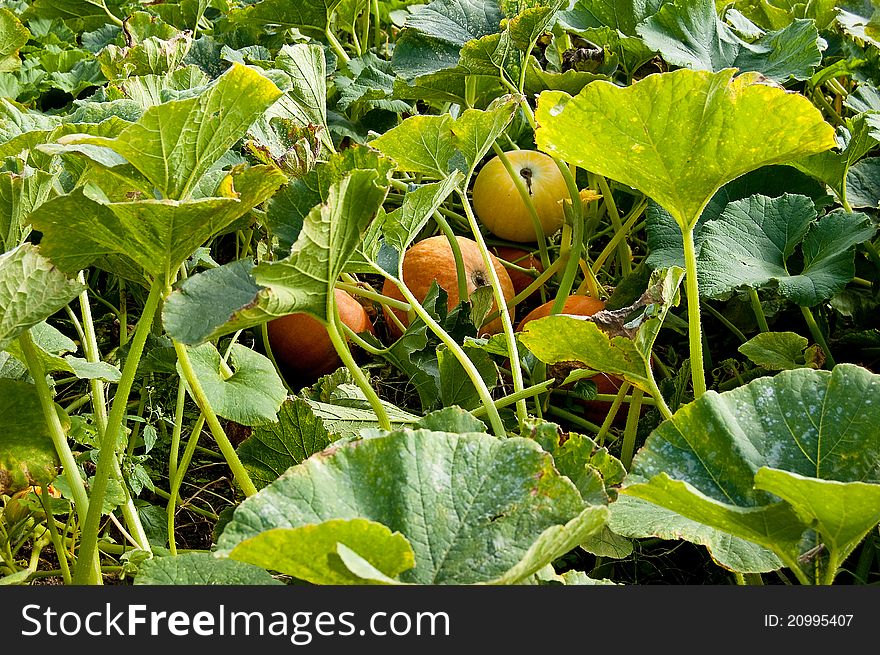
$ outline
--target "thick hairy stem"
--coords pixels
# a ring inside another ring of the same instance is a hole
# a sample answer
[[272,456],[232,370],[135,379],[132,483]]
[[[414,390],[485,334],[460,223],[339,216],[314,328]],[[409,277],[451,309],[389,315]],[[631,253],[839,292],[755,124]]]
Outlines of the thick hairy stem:
[[338,325],[342,322],[339,318],[335,300],[335,294],[330,293],[328,297],[328,314],[327,331],[334,348],[345,366],[352,374],[356,383],[368,400],[377,418],[380,428],[389,431],[393,429],[389,416],[380,398],[369,382],[363,371],[356,362],[344,338],[341,334]]
[[[19,336],[19,342],[26,364],[34,382],[46,423],[56,451],[62,464],[64,476],[73,494],[75,507],[80,523],[84,524],[89,513],[90,502],[82,478],[80,477],[77,464],[68,444],[66,435],[56,410],[52,394],[46,381],[46,374],[29,331],[26,331]],[[100,582],[100,565],[97,554],[92,552],[88,560],[82,559],[81,563],[89,581]]]
[[[506,431],[497,408],[485,383],[476,367],[461,347],[430,315],[406,286],[398,280],[391,278],[395,283],[403,296],[410,304],[416,314],[453,354],[464,369],[475,388],[483,405],[486,409],[492,430],[499,437],[506,437]],[[386,275],[381,269],[375,267],[377,272]]]
[[189,388],[190,393],[204,415],[214,438],[241,489],[246,496],[252,496],[258,492],[229,440],[214,411],[195,372],[185,346],[175,340],[173,342],[182,374]]
[[695,399],[697,399],[707,391],[703,357],[701,330],[700,303],[697,273],[697,266],[693,228],[683,231],[683,237],[686,272],[686,288],[689,331],[689,342],[692,380]]
[[108,419],[107,428],[101,439],[99,459],[92,486],[89,511],[82,529],[83,534],[74,579],[74,584],[86,584],[89,579],[88,570],[83,562],[83,558],[91,559],[96,551],[103,502],[111,475],[118,466],[116,459],[116,449],[118,438],[124,428],[124,419],[129,397],[147,338],[151,328],[164,285],[155,281],[152,285],[132,340]]
[[[522,392],[524,388],[520,359],[509,310],[506,305],[506,300],[503,294],[497,272],[491,260],[487,245],[480,231],[476,217],[468,200],[465,192],[458,191],[475,240],[479,248],[485,269],[489,277],[496,305],[499,309],[502,323],[502,327],[511,364],[511,371],[514,393]],[[516,402],[516,412],[518,420],[521,424],[528,418],[525,399]]]

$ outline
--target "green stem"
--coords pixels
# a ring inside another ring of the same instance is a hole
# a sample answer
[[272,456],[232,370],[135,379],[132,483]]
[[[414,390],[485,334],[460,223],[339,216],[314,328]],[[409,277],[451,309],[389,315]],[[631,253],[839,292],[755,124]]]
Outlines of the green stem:
[[583,208],[580,196],[573,173],[565,163],[558,159],[554,158],[556,164],[565,181],[571,200],[571,218],[572,222],[570,238],[567,242],[569,247],[559,257],[565,257],[565,263],[559,287],[550,314],[557,314],[562,311],[565,302],[570,294],[579,268],[584,238],[584,227]]
[[640,415],[641,407],[641,398],[643,394],[642,390],[638,388],[634,388],[632,394],[632,399],[629,405],[621,450],[621,462],[628,471],[630,470],[635,449],[635,441],[637,433],[638,420]]
[[619,244],[623,243],[637,221],[642,216],[640,212],[632,212],[624,224],[618,229],[600,254],[595,258],[592,268],[594,275],[600,271],[606,260],[617,248]]
[[[128,488],[124,480],[118,459],[114,464],[113,475],[119,482],[125,496],[125,500],[121,506],[123,518],[129,531],[137,541],[140,548],[148,552],[152,552],[147,535]],[[100,351],[97,340],[95,328],[87,291],[83,291],[79,298],[82,317],[83,341],[83,347],[88,362],[97,363],[101,361]],[[107,428],[106,392],[104,382],[98,379],[92,379],[90,383],[93,413],[98,433],[103,438]],[[124,283],[120,278],[120,299],[124,314]],[[81,270],[78,275],[78,280],[85,285],[85,276]]]
[[686,288],[689,331],[689,340],[692,380],[695,400],[707,391],[703,358],[701,328],[699,289],[697,274],[697,265],[693,227],[683,231],[683,237],[686,273]]
[[366,341],[345,324],[342,322],[340,326],[346,338],[353,342],[359,347],[370,354],[376,356],[384,356],[389,352],[390,348],[379,348],[374,346]]
[[[611,223],[616,233],[623,232],[625,237],[624,227],[610,188],[605,177],[597,174],[596,178],[600,192],[602,193]],[[628,245],[624,239],[619,239],[617,246],[617,250],[623,275],[628,275],[632,270],[632,254]]]
[[[553,384],[554,380],[546,380],[546,381],[528,387],[519,392],[507,395],[493,402],[494,406],[499,409],[510,405],[520,400],[535,396],[541,393],[547,389]],[[481,406],[471,411],[471,414],[478,417],[487,413],[486,407]]]
[[91,495],[91,503],[86,521],[82,529],[82,540],[74,576],[74,584],[85,584],[90,581],[88,570],[83,562],[84,556],[88,562],[95,555],[103,503],[110,477],[118,463],[116,459],[116,448],[119,436],[125,425],[125,413],[137,370],[159,303],[164,284],[153,282],[132,340],[108,419],[107,428],[101,439],[99,460],[93,480]]
[[[369,290],[357,285],[344,282],[336,282],[335,287],[345,291],[353,295],[359,296],[401,311],[410,312],[410,305],[400,301]],[[468,296],[465,290],[464,297]]]
[[604,445],[604,440],[612,425],[614,420],[625,397],[632,385],[624,381],[621,385],[617,393],[614,397],[612,404],[595,438],[596,442],[600,447]]
[[822,349],[826,358],[826,367],[833,368],[836,364],[824,335],[818,325],[810,308],[801,306],[801,310],[810,332],[813,337]]
[[[492,430],[499,437],[506,437],[506,430],[489,391],[478,370],[462,348],[430,315],[418,301],[405,284],[394,278],[390,278],[397,286],[403,296],[410,304],[416,314],[453,354],[462,366],[475,388],[483,405],[486,409]],[[388,275],[386,273],[374,265],[377,273]]]
[[[73,495],[76,512],[81,524],[85,523],[89,514],[90,502],[75,459],[69,447],[64,429],[56,410],[51,391],[46,381],[46,374],[29,331],[25,331],[18,338],[29,371],[33,379],[47,426],[56,451],[62,464],[64,475]],[[86,560],[80,551],[80,563],[88,581],[100,581],[100,565],[96,552],[88,553]]]
[[467,276],[460,247],[457,238],[450,225],[440,213],[435,211],[433,216],[441,230],[446,237],[453,254],[456,270],[457,286],[459,302],[464,302],[468,300],[469,296],[467,288]]
[[765,316],[757,290],[749,286],[748,293],[751,305],[759,328],[761,332],[769,332],[770,329]]
[[[481,233],[476,217],[468,200],[466,192],[459,190],[458,193],[461,198],[464,210],[469,222],[474,239],[478,245],[484,266],[490,281],[496,305],[501,312],[502,327],[511,364],[511,371],[514,393],[523,391],[524,387],[521,365],[516,339],[514,334],[510,311],[506,305],[506,300],[502,291],[497,271],[490,258],[489,250]],[[524,399],[516,402],[516,415],[521,426],[528,417],[526,403]]]
[[183,379],[179,377],[175,409],[174,422],[170,447],[169,460],[169,479],[173,480],[177,473],[181,433],[182,433],[183,417],[185,407],[186,391]]
[[335,300],[335,294],[328,294],[327,313],[328,319],[327,326],[327,332],[333,346],[345,366],[352,374],[358,386],[365,395],[375,413],[380,428],[389,431],[393,429],[389,416],[380,398],[369,382],[363,371],[355,361],[347,344],[338,327],[341,322]]
[[[556,259],[547,270],[543,271],[539,276],[522,291],[506,303],[507,308],[511,309],[527,298],[546,283],[564,263],[562,259]],[[485,322],[491,322],[500,316],[500,310],[496,310],[486,317]]]
[[[220,517],[216,513],[206,510],[191,504],[185,504],[178,507],[178,509],[186,508],[190,511],[198,515],[213,521],[217,521]],[[166,500],[171,500],[171,494],[158,487],[154,487],[154,492],[156,495]],[[195,450],[199,450],[197,446]]]
[[601,428],[597,425],[573,413],[552,405],[547,408],[548,413],[564,419],[575,425],[592,433],[597,434]]
[[345,51],[342,45],[329,28],[325,30],[325,36],[331,48],[338,58],[343,62],[349,62],[350,58]]
[[46,523],[59,564],[65,585],[70,585],[72,580],[64,545],[56,525],[49,503],[49,499],[48,485],[44,485],[40,494],[38,494],[46,517]]
[[218,418],[206,395],[193,367],[185,346],[178,341],[172,340],[182,375],[188,385],[190,393],[201,411],[205,415],[207,423],[214,438],[242,491],[248,497],[256,494],[257,490],[220,423]]
[[702,306],[733,333],[737,338],[743,342],[748,341],[748,338],[731,322],[720,312],[707,303]]
[[172,555],[176,555],[175,526],[176,503],[185,473],[193,456],[205,422],[205,415],[201,414],[195,424],[175,475],[170,479],[171,487],[166,512],[168,524],[169,549]]

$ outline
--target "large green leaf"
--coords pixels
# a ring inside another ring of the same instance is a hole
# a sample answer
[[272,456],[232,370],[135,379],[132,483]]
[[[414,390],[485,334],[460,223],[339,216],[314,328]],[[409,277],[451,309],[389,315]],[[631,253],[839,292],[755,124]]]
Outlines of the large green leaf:
[[834,19],[838,10],[839,0],[736,0],[723,2],[716,0],[719,5],[728,6],[741,12],[750,19],[763,27],[771,29],[779,29],[786,26],[796,19],[814,19],[819,29],[826,29]]
[[456,434],[418,430],[402,430],[348,444],[310,458],[240,505],[218,541],[218,553],[227,554],[243,541],[275,528],[295,528],[335,519],[367,518],[407,537],[415,554],[415,567],[400,574],[402,582],[461,584],[497,580],[512,582],[532,574],[600,528],[607,510],[604,506],[586,506],[573,484],[554,470],[551,457],[530,440],[515,438],[500,440],[485,434]]
[[141,585],[278,585],[283,583],[275,579],[262,568],[249,564],[232,560],[215,558],[209,553],[188,553],[169,557],[153,557],[142,564],[132,584]]
[[308,312],[323,321],[327,321],[327,304],[337,279],[359,244],[363,234],[384,200],[387,189],[376,170],[357,169],[330,187],[327,203],[314,208],[307,217],[296,242],[287,257],[277,262],[260,264],[253,272],[257,283],[269,288],[274,301],[283,308],[278,315],[296,312]]
[[400,76],[409,79],[453,67],[458,63],[460,50],[468,41],[499,32],[503,15],[497,2],[476,2],[472,0],[434,0],[423,9],[409,16],[405,27],[396,42],[392,58],[393,69]]
[[317,417],[304,399],[298,398],[288,398],[282,405],[278,413],[278,422],[255,427],[252,431],[251,436],[238,446],[237,454],[257,487],[261,488],[272,482],[292,466],[299,464],[313,454],[322,450],[330,444],[330,437],[321,420]]
[[[827,197],[825,185],[792,167],[783,165],[773,165],[750,172],[724,185],[707,204],[695,227],[694,234],[696,252],[699,253],[705,240],[703,226],[719,217],[731,202],[744,199],[756,194],[776,199],[786,193],[809,196],[817,205]],[[650,201],[646,212],[647,224],[647,243],[650,251],[646,263],[653,268],[667,268],[671,266],[685,267],[682,233],[674,218],[655,202]]]
[[[805,196],[787,195],[773,199],[758,195],[744,200],[730,203],[718,218],[706,223],[703,229],[703,243],[698,262],[700,294],[716,298],[743,286],[757,288],[773,283],[782,295],[800,305],[810,307],[830,298],[845,287],[855,274],[854,265],[855,245],[871,238],[877,230],[867,216],[836,210],[815,222],[816,214],[812,201]],[[799,245],[802,252],[802,270],[797,274],[789,261]]]
[[0,72],[14,71],[20,69],[19,49],[26,44],[30,37],[30,33],[9,9],[3,8],[0,12]]
[[457,170],[470,175],[485,154],[511,121],[518,105],[514,99],[506,98],[492,109],[485,111],[470,109],[464,111],[459,118],[453,119],[449,114],[412,116],[374,140],[370,144],[395,161],[399,170],[421,173],[437,178],[443,178]]
[[819,111],[804,97],[762,82],[758,74],[746,73],[735,77],[732,69],[715,73],[682,69],[675,72],[651,75],[624,89],[603,81],[592,82],[575,98],[561,92],[543,92],[539,99],[537,141],[541,149],[584,168],[637,188],[668,210],[684,230],[694,226],[707,202],[723,184],[756,168],[827,150],[835,145],[832,127],[824,122]]
[[696,70],[718,71],[728,68],[737,68],[743,71],[756,71],[781,83],[791,78],[802,80],[808,78],[823,58],[819,48],[819,35],[814,23],[809,20],[797,20],[781,30],[765,34],[749,42],[743,40],[717,16],[714,0],[677,0],[666,4],[654,15],[638,26],[637,30],[648,46],[659,52],[668,63]]
[[[678,267],[654,273],[651,286],[635,304],[615,311],[605,310],[589,317],[551,316],[529,322],[520,335],[520,340],[540,361],[550,364],[562,362],[580,362],[590,369],[620,376],[641,389],[651,394],[650,373],[650,359],[654,341],[671,306],[677,302],[677,291],[683,277],[683,270]],[[640,315],[634,317],[636,310]]]
[[128,127],[114,139],[72,135],[62,138],[63,143],[90,144],[108,148],[122,156],[155,185],[165,199],[185,199],[209,168],[244,134],[253,122],[281,95],[281,91],[268,79],[250,68],[239,64],[235,64],[200,95],[148,108],[138,122]]
[[771,550],[708,525],[687,518],[673,511],[632,496],[621,495],[609,507],[609,528],[618,534],[631,538],[654,537],[669,540],[682,540],[705,546],[712,559],[721,566],[740,573],[761,573],[774,571],[782,567],[783,563]]
[[609,27],[626,35],[635,36],[637,25],[657,12],[664,0],[577,0],[570,9],[561,13],[561,18],[570,28],[580,31],[592,28]]
[[851,167],[866,154],[877,146],[877,131],[872,122],[880,115],[877,111],[869,111],[846,119],[845,123],[836,129],[837,150],[823,152],[789,162],[793,166],[830,186],[841,201],[845,198],[847,176]]
[[[29,383],[0,378],[0,433],[3,437],[0,441],[0,493],[11,494],[32,485],[45,485],[53,481],[57,475],[58,459],[42,409],[40,399],[35,387]],[[59,418],[69,426],[66,413],[58,407]]]
[[880,377],[852,364],[840,364],[831,371],[804,369],[785,371],[771,378],[761,378],[728,393],[710,392],[679,410],[671,420],[659,425],[636,456],[621,492],[647,500],[701,523],[772,549],[803,581],[830,582],[846,556],[880,520],[880,471],[877,466],[880,454]]
[[137,200],[130,202],[102,202],[101,192],[91,187],[76,190],[45,203],[31,215],[31,221],[43,234],[41,248],[63,270],[74,271],[87,267],[100,255],[115,254],[124,255],[132,259],[151,275],[161,279],[173,272],[202,244],[269,197],[286,179],[281,172],[267,166],[256,166],[227,176],[231,197],[217,197],[185,201],[169,200]]
[[268,120],[275,116],[290,117],[303,127],[312,125],[320,127],[318,135],[322,142],[332,151],[333,144],[328,127],[326,97],[327,97],[326,62],[323,49],[315,44],[289,44],[282,47],[275,61],[276,68],[287,74],[290,80],[290,88],[285,95],[276,102],[261,120]]
[[[414,566],[414,552],[406,538],[398,532],[393,533],[382,524],[361,518],[345,520],[337,519],[291,528],[276,528],[262,532],[237,544],[229,554],[230,558],[264,567],[315,584],[363,584],[371,582],[392,582],[404,571]],[[368,562],[370,567],[381,574],[378,580],[366,580],[349,568],[340,546],[347,548]]]
[[48,199],[51,192],[55,177],[43,171],[31,170],[25,174],[19,175],[10,172],[0,173],[0,250],[9,250],[18,245],[25,234],[24,227],[31,212]]
[[40,248],[27,243],[0,255],[0,350],[4,349],[10,341],[28,329],[60,310],[83,290],[84,286],[74,280],[70,279],[40,252]]
[[218,415],[245,425],[257,425],[275,422],[279,410],[286,397],[286,390],[271,361],[259,353],[240,344],[233,344],[229,359],[229,365],[233,372],[230,377],[226,377],[221,366],[221,356],[212,343],[188,349],[192,365],[207,398]]
[[231,22],[280,25],[287,27],[313,29],[322,33],[329,26],[332,13],[342,0],[299,0],[295,2],[289,2],[285,0],[262,0],[231,11],[230,18]]

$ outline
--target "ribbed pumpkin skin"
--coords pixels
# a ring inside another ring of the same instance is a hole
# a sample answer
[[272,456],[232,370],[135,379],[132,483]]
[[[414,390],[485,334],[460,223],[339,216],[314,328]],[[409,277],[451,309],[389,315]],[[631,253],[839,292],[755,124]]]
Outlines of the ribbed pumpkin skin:
[[[267,325],[269,340],[274,357],[287,374],[298,381],[310,381],[335,370],[342,364],[322,323],[307,314],[297,313],[271,320]],[[373,333],[373,326],[363,306],[345,291],[335,289],[335,297],[342,322],[356,333],[367,331]]]
[[[533,243],[538,240],[528,208],[499,157],[494,157],[482,167],[475,180],[472,191],[473,205],[476,215],[488,231],[505,240],[524,243]],[[505,153],[514,171],[526,184],[545,236],[549,237],[562,227],[564,216],[562,200],[570,198],[567,185],[554,160],[542,152],[530,150],[517,150]]]
[[[459,302],[457,275],[453,252],[446,237],[439,235],[422,240],[406,251],[403,264],[403,281],[407,287],[420,302],[424,301],[434,279],[448,294],[448,309],[453,309]],[[467,279],[467,294],[473,293],[478,287],[490,285],[490,278],[484,266],[479,247],[475,241],[458,235],[456,239],[460,249]],[[490,253],[490,259],[498,276],[505,300],[509,302],[515,295],[513,284],[507,271],[498,259]],[[395,284],[386,279],[382,289],[383,295],[403,301],[403,297]],[[500,317],[481,327],[480,334],[496,334],[503,330]],[[396,338],[401,333],[392,320],[388,318],[389,332]],[[404,325],[408,325],[408,318],[405,311],[392,310]],[[493,303],[490,313],[497,311],[497,305]],[[515,318],[511,309],[511,319]]]

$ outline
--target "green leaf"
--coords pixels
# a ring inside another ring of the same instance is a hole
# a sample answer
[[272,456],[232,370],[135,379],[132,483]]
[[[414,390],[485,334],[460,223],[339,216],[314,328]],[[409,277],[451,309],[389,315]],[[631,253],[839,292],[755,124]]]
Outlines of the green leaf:
[[325,51],[317,44],[287,44],[281,48],[275,61],[275,67],[289,76],[291,86],[284,96],[268,111],[263,120],[267,120],[274,116],[291,117],[302,127],[314,125],[319,127],[318,136],[331,153],[334,149],[328,126],[326,102],[327,92]]
[[683,540],[695,544],[705,546],[713,561],[726,569],[742,573],[759,573],[775,571],[783,567],[782,561],[769,549],[710,526],[687,518],[673,511],[632,496],[620,495],[609,507],[608,527],[615,533],[630,538],[654,537],[669,540]]
[[[678,411],[670,421],[663,422],[650,436],[634,460],[631,473],[620,492],[647,500],[694,520],[772,549],[803,581],[830,582],[843,561],[869,530],[880,522],[880,477],[876,466],[880,445],[880,435],[875,428],[880,420],[880,377],[851,364],[842,364],[827,372],[802,368],[759,379],[723,395],[711,391]],[[822,543],[827,554],[815,559],[807,553]]]
[[846,119],[845,125],[838,126],[836,133],[838,151],[823,152],[789,162],[794,167],[822,181],[832,188],[839,199],[845,198],[845,187],[850,167],[871,150],[877,146],[876,130],[873,121],[880,113],[871,111]]
[[388,188],[382,184],[377,171],[356,169],[330,187],[327,203],[314,208],[307,217],[296,242],[287,257],[277,262],[260,264],[254,271],[256,282],[270,289],[273,315],[277,316],[297,312],[307,312],[323,322],[327,320],[328,299],[341,272],[359,244],[363,234],[384,200]]
[[300,398],[288,398],[282,405],[278,413],[278,421],[272,424],[255,427],[248,438],[237,449],[237,454],[257,487],[262,488],[277,479],[290,467],[299,464],[313,454],[322,450],[330,444],[330,437],[321,420],[317,418],[307,402]]
[[333,11],[340,4],[341,0],[301,0],[295,3],[291,3],[284,0],[263,0],[238,9],[233,9],[229,15],[231,22],[261,25],[271,24],[284,26],[286,28],[309,28],[322,32],[328,28]]
[[416,427],[427,430],[455,433],[471,433],[488,432],[487,425],[462,408],[453,406],[444,408],[428,413],[417,422]]
[[275,579],[262,568],[242,562],[226,559],[219,559],[208,553],[187,553],[178,556],[154,557],[142,563],[134,581],[134,585],[279,585],[283,583]]
[[274,367],[268,358],[241,344],[233,344],[230,353],[229,364],[234,373],[228,379],[222,372],[220,353],[211,343],[188,349],[196,375],[211,405],[218,415],[244,425],[257,425],[275,422],[277,414],[286,398],[287,392]]
[[877,209],[880,205],[880,157],[871,157],[859,161],[848,170],[846,180],[846,198],[852,208],[868,208]]
[[168,200],[138,200],[131,202],[104,202],[100,191],[91,187],[79,189],[44,203],[30,216],[34,227],[44,233],[41,248],[62,270],[75,271],[87,267],[100,255],[117,254],[129,257],[155,278],[163,279],[178,268],[198,247],[270,196],[285,180],[283,173],[267,166],[256,166],[240,171],[234,171],[226,178],[233,197],[217,197],[186,201]]
[[582,539],[601,526],[607,509],[603,506],[585,506],[573,484],[554,470],[551,457],[530,440],[515,438],[500,440],[485,434],[454,434],[439,432],[402,430],[347,444],[312,457],[240,505],[218,541],[219,553],[227,553],[243,541],[274,528],[295,528],[334,519],[364,518],[380,523],[408,538],[415,554],[415,567],[400,574],[401,582],[462,584],[502,579],[508,583],[533,572],[570,549],[571,538]]
[[272,234],[278,241],[276,252],[282,257],[287,256],[298,237],[306,218],[314,207],[328,201],[331,186],[356,169],[373,169],[378,171],[380,183],[384,183],[394,166],[393,162],[381,155],[378,151],[359,145],[354,145],[328,157],[326,162],[319,163],[313,170],[303,177],[294,179],[276,194],[268,204],[266,223]]
[[0,255],[0,350],[5,349],[10,342],[28,329],[60,310],[83,290],[84,286],[74,280],[68,279],[54,264],[41,254],[40,248],[27,243]]
[[[824,201],[827,195],[824,185],[796,169],[789,166],[775,165],[756,170],[728,183],[717,192],[708,203],[695,227],[695,246],[698,254],[706,237],[702,227],[720,216],[729,203],[758,194],[772,198],[777,198],[787,193],[808,196],[817,204]],[[653,268],[685,267],[681,230],[672,216],[655,202],[650,200],[646,214],[649,255],[646,263]]]
[[590,28],[609,27],[626,35],[635,36],[637,25],[655,13],[664,4],[662,0],[577,0],[569,10],[561,12],[560,19],[564,21],[567,26],[577,31],[582,31]]
[[214,268],[209,269],[186,279],[169,295],[162,309],[163,324],[169,336],[186,345],[197,345],[227,333],[225,327],[248,323],[248,309],[257,305],[262,289],[253,278],[254,261],[247,259],[242,259]]
[[[355,401],[341,402],[337,399],[332,402],[324,402],[313,400],[307,401],[316,417],[320,419],[329,434],[336,438],[349,439],[359,437],[363,430],[377,429],[379,424],[374,411],[365,398]],[[382,402],[393,426],[404,426],[416,423],[421,417],[400,409],[386,401]]]
[[528,427],[527,435],[536,440],[542,448],[553,456],[554,464],[559,472],[574,482],[582,496],[588,502],[599,504],[607,503],[610,495],[615,495],[613,488],[622,482],[626,474],[626,470],[618,459],[610,455],[607,449],[598,445],[595,441],[583,435],[563,432],[556,423],[542,422]]
[[[730,203],[718,219],[706,223],[703,229],[704,242],[699,255],[698,266],[701,294],[711,297],[718,297],[742,286],[757,288],[773,282],[783,296],[802,306],[812,307],[830,298],[854,277],[854,246],[871,238],[877,230],[867,216],[836,210],[815,222],[815,208],[810,198],[786,195],[774,199],[758,196]],[[799,244],[803,254],[803,268],[799,274],[789,270],[791,266],[788,262]]]
[[795,19],[814,19],[818,28],[824,30],[832,23],[837,13],[838,0],[735,0],[731,3],[724,3],[730,7],[740,11],[751,20],[763,26],[773,29],[780,29],[791,23]]
[[[458,406],[466,410],[472,410],[482,405],[480,397],[473,383],[456,357],[444,346],[439,346],[436,351],[439,375],[439,383],[440,399],[444,407]],[[481,350],[465,346],[465,352],[476,368],[490,392],[496,385],[498,381],[498,373],[496,365],[491,356]]]
[[808,366],[804,353],[810,343],[807,339],[793,332],[767,332],[758,334],[740,346],[737,350],[757,365],[770,370],[789,370]]
[[19,49],[26,44],[30,37],[30,33],[9,9],[3,8],[0,12],[0,72],[16,71],[20,68]]
[[408,80],[454,66],[458,63],[461,47],[471,40],[499,32],[503,14],[496,2],[478,3],[468,0],[435,0],[420,11],[410,15],[403,30],[397,40],[392,57],[392,65],[395,72]]
[[264,531],[237,544],[228,554],[231,559],[247,562],[315,584],[363,584],[368,582],[350,570],[338,552],[338,547],[342,545],[359,554],[374,568],[392,580],[414,566],[414,552],[407,539],[398,532],[393,533],[382,524],[360,518],[347,520],[338,519],[292,528],[277,528]]
[[511,121],[518,105],[514,99],[505,96],[494,108],[486,111],[467,109],[455,120],[449,114],[412,116],[369,143],[395,161],[399,170],[420,173],[442,179],[458,170],[470,175],[485,154]]
[[135,43],[122,47],[110,43],[96,55],[103,76],[110,80],[124,80],[128,77],[139,75],[165,75],[173,72],[182,65],[192,46],[192,34],[171,30],[161,36],[152,36]]
[[520,335],[520,341],[541,361],[548,364],[563,362],[579,362],[594,370],[619,376],[650,394],[648,367],[654,342],[669,308],[676,302],[678,288],[683,277],[683,269],[673,268],[654,273],[651,286],[634,305],[617,310],[605,310],[589,317],[551,316],[529,322]]
[[148,108],[138,122],[128,127],[114,139],[71,135],[62,139],[62,143],[90,144],[109,148],[126,159],[159,189],[165,199],[185,199],[203,175],[244,134],[250,126],[282,93],[272,82],[252,69],[238,64],[234,64],[201,95]]
[[19,244],[26,233],[24,227],[31,212],[48,199],[51,193],[55,177],[43,171],[32,170],[21,175],[8,172],[0,173],[0,250],[10,250]]
[[791,78],[802,80],[807,79],[823,58],[819,48],[819,35],[814,23],[808,20],[796,20],[782,30],[764,34],[749,42],[743,40],[717,16],[714,0],[676,0],[662,6],[658,12],[637,27],[637,31],[649,47],[660,52],[664,59],[671,64],[697,70],[720,71],[726,68],[736,68],[742,71],[756,71],[776,81],[784,82]]
[[[56,478],[59,462],[42,409],[38,393],[32,384],[8,379],[0,379],[0,433],[4,434],[0,442],[0,493],[10,495],[31,485],[48,485]],[[69,428],[70,424],[66,414],[61,408],[55,407],[65,429]]]
[[734,78],[733,69],[714,73],[684,69],[668,73],[651,75],[624,89],[602,81],[591,83],[574,99],[561,92],[543,92],[539,99],[537,141],[541,149],[574,164],[639,189],[669,211],[683,230],[694,226],[707,202],[724,183],[760,167],[823,151],[834,146],[833,131],[808,99],[761,82],[757,74],[746,73]]

